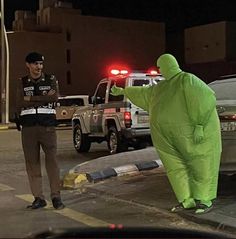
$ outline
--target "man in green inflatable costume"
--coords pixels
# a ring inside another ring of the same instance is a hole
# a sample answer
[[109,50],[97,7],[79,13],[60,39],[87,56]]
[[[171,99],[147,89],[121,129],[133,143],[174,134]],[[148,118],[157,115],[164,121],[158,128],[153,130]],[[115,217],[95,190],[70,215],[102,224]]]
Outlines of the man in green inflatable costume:
[[153,143],[162,161],[171,185],[179,203],[179,204],[171,209],[172,212],[177,212],[186,209],[194,209],[197,214],[208,212],[212,207],[212,200],[216,198],[217,194],[218,177],[221,151],[221,137],[219,120],[216,109],[216,99],[214,93],[204,82],[194,75],[181,70],[175,57],[170,54],[162,54],[157,61],[157,65],[165,79],[156,85],[140,87],[127,87],[124,89],[119,87],[113,86],[112,91],[112,95],[119,95],[123,94],[135,104],[148,112],[150,117],[150,126]]

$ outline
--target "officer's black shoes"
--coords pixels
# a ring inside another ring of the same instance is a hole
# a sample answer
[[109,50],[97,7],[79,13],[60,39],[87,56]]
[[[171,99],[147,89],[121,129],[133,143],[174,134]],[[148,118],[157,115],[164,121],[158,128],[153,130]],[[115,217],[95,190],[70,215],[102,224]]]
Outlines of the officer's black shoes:
[[35,199],[31,205],[27,206],[27,208],[33,209],[37,209],[45,207],[47,204],[45,200],[40,198],[41,197],[35,197]]
[[[45,207],[47,204],[45,200],[40,198],[41,197],[35,197],[35,199],[31,205],[27,206],[27,208],[32,209],[37,209]],[[54,208],[59,210],[64,208],[65,206],[62,202],[60,197],[55,197],[52,199],[52,203]]]
[[52,203],[54,208],[58,210],[63,209],[65,206],[62,202],[60,197],[55,197],[53,198],[52,199]]

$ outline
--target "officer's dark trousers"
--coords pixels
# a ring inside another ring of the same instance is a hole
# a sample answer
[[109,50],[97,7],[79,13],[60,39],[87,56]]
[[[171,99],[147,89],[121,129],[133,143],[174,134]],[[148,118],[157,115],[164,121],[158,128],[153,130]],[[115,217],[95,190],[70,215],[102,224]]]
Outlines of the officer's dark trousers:
[[60,178],[58,165],[56,159],[57,139],[55,127],[35,126],[29,127],[23,127],[22,132],[22,144],[25,157],[26,164],[26,168],[29,180],[31,190],[34,197],[44,198],[43,192],[43,188],[41,168],[40,151],[41,147],[45,154],[45,163],[46,169],[50,184],[51,192],[51,198],[55,197],[60,196]]

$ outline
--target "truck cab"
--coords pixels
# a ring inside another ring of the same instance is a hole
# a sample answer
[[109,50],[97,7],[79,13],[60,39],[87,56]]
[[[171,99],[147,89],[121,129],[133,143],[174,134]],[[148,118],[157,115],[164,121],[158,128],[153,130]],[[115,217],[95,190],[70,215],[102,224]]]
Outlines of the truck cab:
[[99,82],[94,94],[91,98],[91,102],[92,104],[87,107],[78,109],[74,114],[72,119],[73,141],[75,149],[79,152],[85,152],[89,151],[92,142],[99,142],[107,141],[108,148],[111,154],[125,151],[130,147],[137,149],[145,148],[148,144],[152,144],[151,139],[149,123],[149,116],[147,112],[132,103],[124,95],[116,96],[111,95],[111,89],[113,85],[124,88],[128,86],[146,86],[156,84],[163,79],[161,75],[156,72],[130,72],[123,70],[112,69],[110,75]]

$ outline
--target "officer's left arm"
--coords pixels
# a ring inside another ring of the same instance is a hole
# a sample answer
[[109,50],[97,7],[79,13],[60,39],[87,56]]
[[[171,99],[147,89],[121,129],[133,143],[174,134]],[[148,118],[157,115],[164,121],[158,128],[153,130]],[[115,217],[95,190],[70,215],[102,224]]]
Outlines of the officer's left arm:
[[[59,90],[58,82],[55,76],[51,76],[51,88],[47,94],[46,95],[34,96],[30,96],[28,100],[28,101],[38,102],[45,103],[49,103],[56,102],[58,100]],[[25,99],[26,100],[27,102],[27,99]]]

